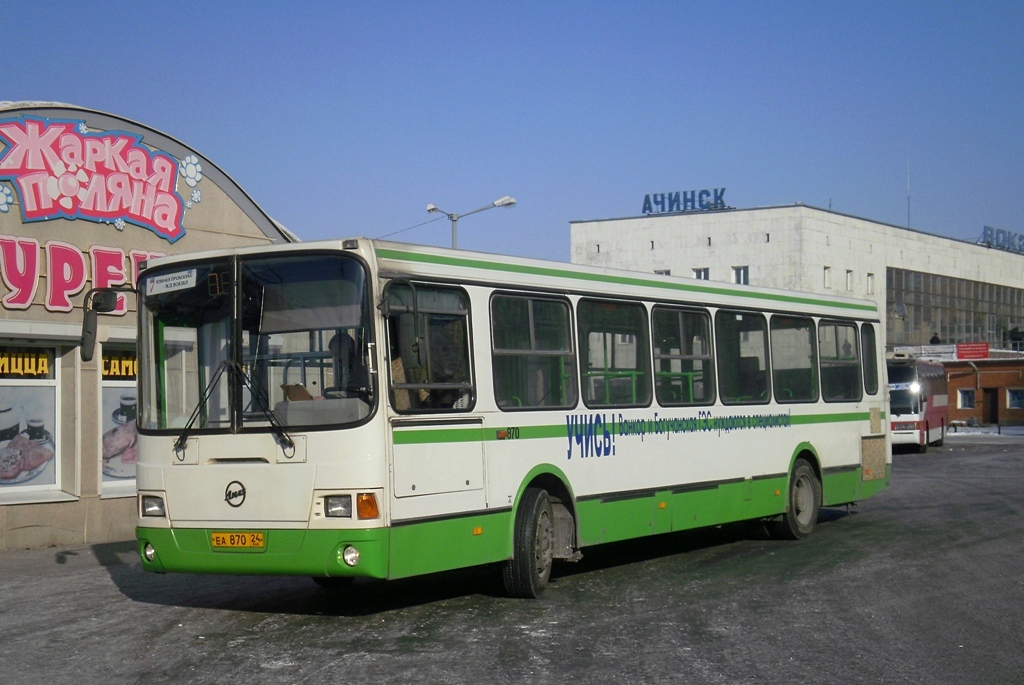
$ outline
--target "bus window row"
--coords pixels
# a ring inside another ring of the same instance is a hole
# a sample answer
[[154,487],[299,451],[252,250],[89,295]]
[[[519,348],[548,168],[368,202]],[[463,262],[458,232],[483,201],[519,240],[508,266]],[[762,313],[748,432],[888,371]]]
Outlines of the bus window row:
[[[869,323],[727,309],[711,312],[702,308],[657,304],[648,309],[643,303],[581,297],[574,310],[569,300],[558,296],[494,293],[489,303],[492,373],[495,403],[504,411],[575,408],[580,400],[589,408],[646,407],[656,400],[660,406],[732,405],[777,403],[854,402],[880,391],[875,328]],[[401,412],[469,410],[474,391],[471,369],[469,296],[459,288],[395,281],[388,288],[386,313],[390,354],[390,395],[393,408]]]

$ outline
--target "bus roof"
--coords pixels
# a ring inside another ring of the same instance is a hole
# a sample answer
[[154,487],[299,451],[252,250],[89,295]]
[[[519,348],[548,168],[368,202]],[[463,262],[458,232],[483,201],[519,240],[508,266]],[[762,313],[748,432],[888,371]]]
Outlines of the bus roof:
[[171,256],[151,260],[147,267],[161,267],[173,264],[236,255],[276,254],[309,251],[354,251],[377,264],[381,275],[396,277],[420,277],[486,284],[506,288],[554,288],[566,292],[607,294],[610,288],[621,296],[654,299],[686,299],[698,304],[784,310],[805,313],[879,320],[878,306],[872,301],[631,271],[477,252],[362,238],[236,248]]

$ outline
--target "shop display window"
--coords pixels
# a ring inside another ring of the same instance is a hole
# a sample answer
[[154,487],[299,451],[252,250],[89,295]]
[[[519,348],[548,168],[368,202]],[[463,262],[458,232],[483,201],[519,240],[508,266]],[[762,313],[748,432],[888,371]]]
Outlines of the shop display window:
[[58,484],[59,463],[58,408],[56,350],[52,348],[0,345],[0,492],[55,489]]
[[105,493],[115,489],[110,487],[115,484],[135,480],[138,455],[136,422],[137,414],[137,357],[134,349],[104,345],[102,355],[101,414],[102,445],[101,449],[102,467],[102,478]]

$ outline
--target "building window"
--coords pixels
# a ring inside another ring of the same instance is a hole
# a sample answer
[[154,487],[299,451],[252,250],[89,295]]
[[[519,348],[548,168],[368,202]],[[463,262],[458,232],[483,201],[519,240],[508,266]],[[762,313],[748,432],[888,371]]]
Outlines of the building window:
[[693,268],[693,278],[701,280],[709,280],[709,268],[705,267],[706,268]]
[[737,266],[733,268],[733,283],[744,285],[749,285],[749,266]]
[[1011,409],[1024,409],[1024,389],[1017,388],[1019,389],[1007,389],[1007,406]]
[[958,392],[959,408],[964,409],[975,409],[975,389],[960,389]]
[[663,275],[667,276],[672,274],[670,269],[657,269],[653,272],[658,275]]
[[849,293],[853,291],[853,270],[846,270],[846,289]]
[[2,346],[0,350],[0,443],[4,446],[0,453],[0,485],[5,486],[5,491],[51,489],[57,486],[60,467],[57,447],[60,443],[58,419],[60,413],[57,376],[55,362],[58,357],[57,349],[14,346]]
[[867,273],[866,289],[869,296],[874,294],[874,273]]
[[831,288],[831,270],[829,266],[825,266],[823,272],[823,288],[827,289]]

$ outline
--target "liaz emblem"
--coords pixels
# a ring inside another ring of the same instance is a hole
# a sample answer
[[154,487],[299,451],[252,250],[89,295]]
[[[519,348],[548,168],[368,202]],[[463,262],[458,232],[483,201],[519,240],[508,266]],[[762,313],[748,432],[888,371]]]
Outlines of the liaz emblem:
[[238,481],[233,481],[226,486],[224,501],[230,506],[234,508],[238,508],[244,503],[246,495],[246,490],[244,485]]

